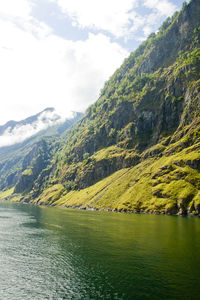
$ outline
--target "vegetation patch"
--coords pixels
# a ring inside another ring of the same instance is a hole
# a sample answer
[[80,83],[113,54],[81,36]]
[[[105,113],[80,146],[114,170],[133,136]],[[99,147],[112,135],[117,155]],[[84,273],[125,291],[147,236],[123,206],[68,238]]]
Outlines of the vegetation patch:
[[37,204],[44,205],[53,205],[55,202],[56,201],[61,198],[61,197],[65,191],[64,187],[60,184],[57,184],[47,189],[43,192],[42,192],[40,196],[33,201],[32,202]]

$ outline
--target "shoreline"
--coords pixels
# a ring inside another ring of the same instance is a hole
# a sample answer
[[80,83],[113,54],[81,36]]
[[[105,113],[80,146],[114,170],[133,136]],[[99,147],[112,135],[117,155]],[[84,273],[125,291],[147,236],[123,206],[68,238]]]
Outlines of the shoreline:
[[38,206],[43,206],[59,208],[71,209],[78,210],[94,211],[107,212],[121,213],[134,214],[140,214],[159,215],[178,216],[186,217],[187,216],[193,216],[200,217],[200,214],[196,213],[168,213],[164,212],[146,211],[139,211],[124,209],[116,209],[118,208],[113,209],[107,208],[109,209],[98,208],[82,206],[68,206],[62,205],[64,206],[59,205],[43,204],[45,203],[39,204],[38,204],[31,202],[22,202],[20,203],[28,204],[32,204]]
[[193,216],[200,217],[200,214],[197,213],[181,212],[182,211],[175,213],[160,211],[143,211],[131,210],[124,208],[119,209],[115,208],[113,209],[109,208],[105,209],[103,208],[99,208],[84,206],[76,206],[60,205],[44,203],[37,203],[30,200],[31,201],[27,201],[27,199],[23,201],[23,199],[13,201],[13,198],[17,199],[15,194],[14,197],[10,196],[0,199],[0,200],[7,201],[24,204],[30,204],[36,206],[53,207],[71,209],[82,210],[93,211],[122,213],[133,214],[140,214],[159,215],[178,216]]

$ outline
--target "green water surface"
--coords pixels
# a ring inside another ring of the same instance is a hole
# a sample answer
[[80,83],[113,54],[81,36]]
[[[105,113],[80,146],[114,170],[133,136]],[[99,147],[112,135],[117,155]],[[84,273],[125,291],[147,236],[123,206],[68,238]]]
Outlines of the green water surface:
[[46,299],[112,299],[129,299],[133,300],[158,299],[200,299],[200,219],[196,217],[181,217],[158,215],[143,215],[86,211],[63,209],[0,202],[0,299],[12,300],[33,299],[41,300]]

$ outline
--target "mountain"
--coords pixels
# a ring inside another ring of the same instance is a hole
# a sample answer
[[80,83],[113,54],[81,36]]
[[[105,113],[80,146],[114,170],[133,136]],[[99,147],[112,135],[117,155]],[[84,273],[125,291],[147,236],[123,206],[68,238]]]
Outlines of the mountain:
[[[65,118],[59,115],[54,108],[46,108],[45,110],[35,115],[18,122],[14,121],[10,121],[0,127],[0,188],[3,189],[16,184],[21,175],[24,170],[24,166],[26,165],[27,157],[29,157],[29,164],[31,155],[35,159],[36,152],[42,147],[44,151],[48,151],[47,156],[49,160],[56,150],[62,143],[62,134],[74,124],[78,120],[81,118],[82,114],[75,112],[71,112],[69,116]],[[42,164],[39,169],[42,170],[43,166]]]
[[59,115],[54,108],[47,108],[39,113],[33,116],[29,117],[24,120],[18,122],[14,121],[9,121],[4,125],[0,126],[0,148],[20,143],[26,140],[31,137],[36,135],[39,133],[43,136],[49,136],[54,135],[58,136],[62,134],[74,121],[80,117],[80,113],[74,112],[70,112],[69,117],[64,117]]
[[[54,146],[50,149],[44,145],[41,153],[52,153],[51,157],[46,160],[41,170],[36,171],[39,162],[25,164],[23,172],[15,184],[13,197],[22,201],[48,205],[59,205],[71,207],[152,213],[183,214],[200,214],[200,108],[200,5],[199,0],[191,0],[189,4],[184,4],[183,8],[165,21],[157,34],[152,33],[145,42],[125,60],[122,65],[105,84],[96,103],[89,107],[82,119],[72,127],[72,129],[63,135],[63,143],[61,147]],[[39,172],[35,180],[34,172]]]

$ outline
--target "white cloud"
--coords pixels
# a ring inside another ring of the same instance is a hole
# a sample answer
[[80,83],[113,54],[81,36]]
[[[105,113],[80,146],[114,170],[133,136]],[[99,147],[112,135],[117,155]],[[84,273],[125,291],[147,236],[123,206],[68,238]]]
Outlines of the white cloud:
[[145,0],[143,5],[151,9],[155,9],[159,14],[168,17],[166,16],[170,16],[177,10],[177,6],[170,2],[171,1],[165,0]]
[[65,118],[61,116],[55,110],[53,111],[45,111],[40,114],[34,122],[27,124],[20,125],[20,124],[16,125],[14,128],[8,127],[3,133],[0,137],[0,147],[9,146],[18,143],[23,142],[23,141],[39,132],[48,128],[54,125],[60,124],[64,122],[66,118],[70,119],[74,116],[72,112],[68,114]]
[[27,30],[21,29],[10,21],[0,20],[0,80],[1,84],[0,95],[1,100],[0,123],[1,124],[10,119],[19,120],[29,115],[32,115],[45,108],[51,106],[60,109],[64,113],[71,110],[82,111],[90,104],[96,100],[105,80],[109,77],[122,62],[127,55],[129,53],[116,43],[111,42],[109,38],[102,34],[90,34],[87,40],[83,41],[70,41],[53,35],[49,29],[43,28],[42,23],[33,22],[38,34],[33,33],[32,20],[28,23]]
[[149,36],[149,35],[152,31],[152,30],[151,26],[147,25],[148,26],[144,26],[143,30],[145,37],[148,36]]
[[177,6],[167,0],[144,0],[144,1],[143,5],[151,10],[151,12],[143,17],[144,23],[143,21],[143,25],[141,22],[141,28],[143,32],[144,36],[139,38],[137,39],[142,41],[144,40],[148,37],[150,33],[155,32],[157,31],[159,26],[162,24],[166,17],[171,16],[172,16],[175,11],[178,10]]
[[[60,7],[64,13],[71,17],[73,21],[73,25],[83,28],[89,28],[106,31],[112,34],[117,38],[122,37],[126,39],[131,37],[139,28],[143,30],[146,37],[150,31],[151,33],[150,27],[147,31],[147,26],[158,24],[161,18],[172,15],[177,9],[176,5],[167,0],[144,0],[143,2],[136,0],[125,0],[121,1],[111,0],[75,0],[71,1],[65,0],[50,0],[56,2]],[[146,7],[154,11],[150,13],[143,15],[136,12],[136,8],[138,7],[142,8],[142,6]],[[149,17],[154,15],[154,23],[151,23]]]
[[121,37],[130,34],[130,29],[134,23],[136,15],[132,14],[132,10],[138,5],[138,0],[126,0],[120,1],[112,0],[106,1],[108,0],[75,0],[71,1],[63,0],[55,0],[61,8],[63,12],[68,14],[73,20],[75,25],[83,28],[87,27],[88,28],[99,29],[107,31],[111,33],[117,37]]
[[15,1],[11,0],[1,0],[0,3],[0,16],[8,17],[21,18],[29,18],[30,12],[31,12],[33,3],[29,1],[25,0],[19,0]]
[[[109,38],[102,34],[89,34],[88,40],[68,43],[67,49],[64,60],[66,68],[65,72],[68,79],[67,82],[69,97],[71,100],[78,104],[79,108],[82,110],[86,107],[97,98],[100,90],[103,86],[104,81],[109,78],[122,61],[129,53],[123,49],[116,43],[111,43]],[[82,101],[78,101],[79,98]]]

